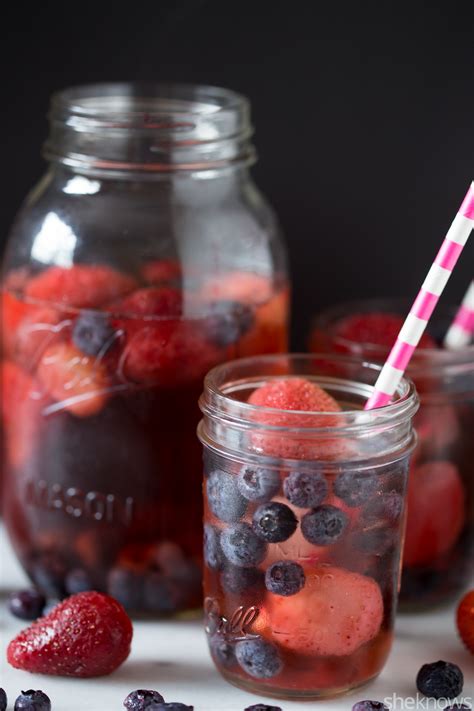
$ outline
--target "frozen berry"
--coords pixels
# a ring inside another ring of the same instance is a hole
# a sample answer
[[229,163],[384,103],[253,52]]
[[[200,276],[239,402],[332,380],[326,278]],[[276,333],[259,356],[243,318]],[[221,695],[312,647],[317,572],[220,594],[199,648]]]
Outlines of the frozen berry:
[[258,593],[264,590],[264,574],[259,568],[245,568],[227,564],[221,575],[221,584],[224,591],[230,594],[237,594],[245,592],[252,593]]
[[375,493],[378,483],[378,477],[377,473],[371,470],[365,471],[350,470],[350,469],[342,472],[338,475],[333,485],[334,493],[350,507],[358,507],[367,501]]
[[347,515],[340,509],[331,505],[322,505],[303,516],[301,523],[301,531],[305,539],[314,545],[323,546],[331,545],[342,536],[345,530],[349,520]]
[[280,479],[279,472],[276,470],[255,467],[248,465],[244,465],[240,471],[237,480],[237,484],[240,492],[246,500],[259,503],[269,501],[272,497],[278,493],[280,486]]
[[305,567],[306,583],[300,592],[290,597],[269,595],[266,600],[266,610],[270,624],[267,631],[262,631],[270,640],[274,640],[284,649],[306,655],[323,656],[347,656],[378,635],[382,622],[384,609],[382,595],[378,584],[372,579],[354,572],[328,565],[314,566]]
[[118,566],[110,570],[107,581],[107,591],[109,595],[115,599],[127,610],[132,611],[140,609],[143,605],[144,585],[144,580],[142,575],[136,571],[123,567]]
[[223,530],[220,541],[222,550],[228,561],[239,567],[252,567],[261,563],[265,557],[267,550],[266,544],[255,533],[250,525],[246,523],[238,523]]
[[251,676],[257,678],[271,678],[279,674],[284,666],[275,646],[260,638],[256,639],[248,639],[237,642],[236,647],[236,656],[238,663],[245,672]]
[[122,606],[111,597],[95,592],[86,592],[70,597],[53,609],[49,615],[40,619],[18,635],[9,645],[7,651],[8,662],[15,668],[30,672],[61,676],[86,677],[94,677],[109,674],[119,667],[129,655],[133,631],[131,622]]
[[66,594],[71,595],[92,590],[94,587],[87,572],[82,569],[73,569],[66,575],[65,582]]
[[325,476],[318,472],[307,473],[296,471],[289,474],[285,479],[283,483],[284,494],[289,501],[296,506],[303,508],[314,508],[320,505],[324,500],[328,493],[328,486]]
[[8,700],[7,702],[7,697],[6,693],[3,688],[0,688],[0,711],[6,711]]
[[[295,411],[309,413],[337,412],[341,409],[332,397],[316,384],[302,378],[292,377],[293,378],[273,380],[258,388],[250,395],[248,402],[253,405],[281,410],[284,412],[267,415],[273,419],[267,423],[284,426],[288,421],[288,417],[284,411]],[[315,427],[314,420],[302,414],[297,420],[291,418],[291,422],[300,424],[304,426],[311,422]]]
[[352,711],[389,711],[388,707],[384,703],[379,701],[368,700],[365,700],[355,703],[352,708]]
[[386,523],[390,525],[394,525],[398,523],[401,517],[404,499],[401,495],[395,492],[390,492],[374,496],[364,507],[361,513],[361,517],[365,524],[374,523]]
[[355,532],[351,537],[351,542],[354,548],[370,555],[376,555],[380,556],[387,552],[394,544],[396,540],[393,529],[381,526]]
[[131,291],[135,285],[134,279],[111,268],[103,265],[82,265],[78,264],[70,268],[56,266],[50,267],[31,279],[25,289],[26,296],[34,300],[80,308],[93,308],[119,297]]
[[28,690],[26,691],[22,691],[20,696],[15,700],[14,711],[51,711],[51,702],[48,696],[40,690]]
[[291,509],[284,504],[277,502],[272,502],[259,506],[256,510],[253,517],[253,528],[258,537],[268,542],[273,543],[286,541],[295,531],[297,527],[297,518]]
[[247,502],[240,493],[237,486],[236,477],[216,468],[209,476],[206,481],[206,486],[207,498],[211,511],[216,517],[225,522],[230,523],[237,521],[242,517],[246,510],[247,506]]
[[148,707],[148,711],[194,711],[194,706],[190,706],[179,702],[154,702]]
[[[181,315],[182,307],[182,295],[180,291],[176,289],[168,287],[155,288],[149,287],[136,290],[121,300],[108,306],[108,310],[118,315],[136,318],[139,316],[152,317],[175,317]],[[134,329],[137,323],[131,323],[126,325]]]
[[210,642],[210,647],[212,655],[218,664],[222,667],[227,669],[232,667],[236,664],[235,651],[234,645],[219,635],[215,635]]
[[290,596],[299,592],[305,586],[305,575],[303,567],[294,561],[279,561],[270,565],[265,574],[265,580],[266,588],[273,594],[285,596]]
[[79,315],[74,324],[72,331],[72,339],[76,347],[81,351],[87,355],[94,356],[103,355],[113,345],[115,331],[110,322],[108,317],[105,313],[98,311],[84,311]]
[[182,275],[182,269],[180,263],[177,261],[169,259],[162,259],[158,260],[152,260],[146,263],[141,270],[144,280],[151,284],[157,285],[175,281],[180,279]]
[[46,603],[46,599],[42,593],[35,589],[30,589],[17,592],[11,594],[8,605],[11,614],[20,619],[32,621],[35,620],[42,615]]
[[457,611],[457,625],[460,637],[470,652],[474,655],[474,590],[472,590],[464,596],[459,604]]
[[209,524],[205,524],[204,529],[204,560],[206,565],[212,570],[216,570],[220,569],[222,561],[222,553],[220,543],[220,535],[218,530]]
[[206,328],[208,337],[212,343],[219,347],[224,348],[235,343],[246,333],[253,327],[255,320],[254,310],[249,306],[240,302],[224,300],[213,302],[209,305],[208,314],[206,321]]
[[440,661],[423,665],[419,671],[416,680],[417,690],[426,697],[438,699],[454,699],[463,691],[464,678],[461,669],[456,665],[451,662]]
[[[377,345],[388,349],[392,347],[396,340],[404,322],[403,316],[391,313],[375,312],[367,313],[354,314],[340,321],[336,327],[336,335],[341,338],[348,341],[359,344],[368,344]],[[419,343],[419,348],[436,348],[436,342],[428,333],[424,333]]]
[[281,707],[277,707],[272,705],[265,704],[261,704],[259,703],[246,708],[244,711],[282,711]]
[[144,582],[144,606],[151,612],[163,615],[168,615],[178,609],[183,601],[184,593],[183,586],[181,586],[171,579],[166,577],[160,571],[154,571],[146,575]]
[[164,701],[163,696],[155,690],[135,690],[129,694],[123,702],[123,706],[129,711],[144,711],[150,707],[153,702],[159,703]]

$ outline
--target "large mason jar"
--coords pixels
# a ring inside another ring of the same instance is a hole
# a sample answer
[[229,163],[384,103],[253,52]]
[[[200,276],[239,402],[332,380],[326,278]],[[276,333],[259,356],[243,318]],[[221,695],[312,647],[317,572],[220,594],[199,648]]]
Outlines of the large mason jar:
[[232,91],[204,86],[109,84],[71,88],[52,97],[49,135],[44,152],[49,165],[46,173],[30,194],[14,222],[5,257],[2,297],[3,326],[4,516],[8,532],[19,559],[34,583],[52,599],[89,588],[107,591],[132,610],[166,615],[199,607],[201,600],[201,454],[195,432],[199,416],[198,401],[204,374],[216,364],[238,356],[284,351],[287,346],[288,288],[284,249],[275,215],[251,179],[249,169],[255,160],[248,100]]

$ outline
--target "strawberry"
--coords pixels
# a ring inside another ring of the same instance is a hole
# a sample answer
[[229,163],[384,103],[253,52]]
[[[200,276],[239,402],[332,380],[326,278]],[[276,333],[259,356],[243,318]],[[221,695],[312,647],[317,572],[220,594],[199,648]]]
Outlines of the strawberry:
[[305,568],[306,582],[305,587],[298,593],[289,597],[267,594],[265,604],[264,627],[258,630],[265,636],[270,637],[285,649],[307,655],[333,656],[345,656],[353,653],[362,645],[375,638],[381,627],[383,615],[383,602],[380,588],[374,580],[354,572],[328,565]]
[[84,592],[70,597],[56,607],[46,616],[41,618],[19,634],[9,645],[7,651],[8,662],[15,668],[34,673],[85,678],[107,675],[113,672],[126,660],[130,653],[133,630],[131,621],[122,606],[110,596],[95,592]]
[[464,596],[459,604],[457,611],[457,625],[460,637],[470,652],[474,655],[474,588]]
[[[396,314],[377,312],[367,313],[354,314],[340,321],[335,328],[335,332],[338,337],[350,342],[360,344],[369,344],[382,347],[388,349],[392,347],[404,322],[403,317]],[[437,344],[429,334],[424,333],[419,343],[419,348],[436,348]]]
[[124,298],[108,306],[108,311],[134,318],[142,316],[147,317],[175,317],[180,315],[182,310],[182,295],[179,289],[168,287],[146,287],[134,291]]
[[70,343],[61,342],[46,349],[38,366],[37,375],[40,382],[47,393],[62,406],[58,409],[65,409],[80,417],[86,417],[95,414],[101,410],[107,399],[108,380],[105,366],[95,358],[85,355]]
[[237,301],[247,304],[253,304],[264,303],[271,298],[274,286],[271,280],[263,276],[253,273],[236,271],[231,273],[225,273],[221,275],[207,279],[201,295],[205,300],[216,300],[225,299]]
[[180,279],[182,275],[181,265],[175,260],[153,260],[144,265],[142,269],[142,276],[147,283],[157,285]]
[[30,280],[25,289],[26,296],[37,301],[79,308],[94,308],[119,297],[131,291],[136,285],[135,279],[104,265],[85,265],[79,264],[68,268],[53,266],[48,268]]
[[432,461],[412,468],[409,475],[407,504],[408,510],[403,562],[405,566],[423,565],[428,564],[451,549],[457,540],[464,525],[466,515],[465,506],[465,493],[461,478],[455,465],[447,461]]

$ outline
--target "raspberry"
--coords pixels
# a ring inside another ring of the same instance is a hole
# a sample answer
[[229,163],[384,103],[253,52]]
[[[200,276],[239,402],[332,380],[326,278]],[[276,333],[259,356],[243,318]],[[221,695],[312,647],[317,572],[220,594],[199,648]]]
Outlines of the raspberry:
[[80,417],[85,417],[95,414],[101,410],[107,399],[107,390],[108,384],[106,371],[104,366],[93,358],[85,355],[71,344],[65,343],[60,343],[48,348],[45,352],[38,367],[37,375],[40,382],[47,392],[58,404],[58,409],[65,409]]
[[27,285],[25,291],[26,296],[32,299],[49,303],[80,308],[94,308],[130,292],[137,285],[133,278],[104,265],[82,265],[78,264],[69,268],[54,266],[50,267],[31,279]]
[[457,610],[457,625],[460,637],[470,652],[474,655],[474,589],[466,594],[462,599]]
[[327,656],[344,656],[352,653],[362,645],[374,638],[379,632],[383,616],[383,601],[379,585],[372,579],[344,569],[331,566],[305,568],[306,585],[300,592],[289,597],[271,595],[267,597],[265,605],[268,616],[268,629],[261,632],[272,637],[282,648],[304,654]]
[[7,651],[7,660],[13,667],[34,673],[40,673],[59,676],[88,677],[104,676],[111,673],[121,665],[129,656],[133,631],[131,621],[120,604],[109,596],[95,592],[87,592],[72,596],[54,608],[46,617],[42,618],[18,635],[9,645]]
[[404,554],[404,565],[411,566],[428,564],[451,549],[457,540],[463,528],[465,520],[465,493],[461,478],[455,465],[447,461],[433,461],[414,468],[409,475],[407,504],[408,512]]
[[[404,317],[395,314],[379,312],[362,314],[354,314],[340,321],[335,328],[335,332],[338,337],[351,342],[359,344],[369,344],[389,349],[393,346],[401,328],[404,322]],[[429,334],[424,333],[419,343],[419,348],[436,348],[437,344]]]

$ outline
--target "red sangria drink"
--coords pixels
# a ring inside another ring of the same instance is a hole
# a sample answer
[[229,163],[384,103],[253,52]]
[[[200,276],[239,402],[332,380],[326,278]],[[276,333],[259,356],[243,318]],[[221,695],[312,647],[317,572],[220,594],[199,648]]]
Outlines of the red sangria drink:
[[28,198],[14,224],[5,257],[2,300],[5,455],[4,520],[18,558],[35,584],[52,599],[90,588],[109,592],[133,611],[166,615],[197,608],[202,604],[201,566],[202,550],[201,450],[195,434],[199,418],[198,401],[205,373],[216,364],[237,356],[284,351],[287,347],[288,291],[284,248],[274,214],[253,182],[248,168],[254,160],[248,101],[235,93],[211,87],[112,84],[72,88],[52,98],[51,133],[44,150],[50,164],[46,176]]
[[200,403],[203,415],[198,432],[204,447],[204,497],[205,623],[211,655],[221,674],[233,684],[265,695],[289,698],[315,698],[342,694],[365,683],[380,673],[391,649],[399,579],[401,547],[404,524],[408,459],[415,441],[411,420],[418,406],[413,384],[403,379],[392,405],[365,413],[363,408],[380,369],[351,359],[337,356],[270,356],[244,359],[219,366],[208,374]]
[[[415,383],[422,403],[414,422],[418,437],[418,443],[411,461],[408,494],[408,511],[400,602],[403,609],[417,609],[450,601],[458,596],[471,580],[474,549],[474,484],[472,474],[472,463],[474,459],[474,345],[450,352],[442,346],[444,336],[454,315],[454,310],[438,308],[409,365],[408,373]],[[395,340],[408,308],[403,302],[369,301],[342,306],[323,313],[315,323],[310,346],[313,351],[348,353],[362,358],[383,362]]]

